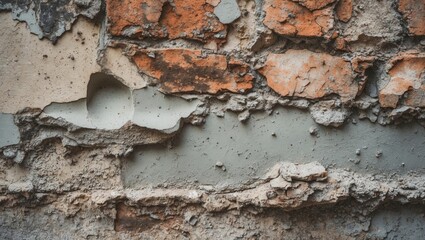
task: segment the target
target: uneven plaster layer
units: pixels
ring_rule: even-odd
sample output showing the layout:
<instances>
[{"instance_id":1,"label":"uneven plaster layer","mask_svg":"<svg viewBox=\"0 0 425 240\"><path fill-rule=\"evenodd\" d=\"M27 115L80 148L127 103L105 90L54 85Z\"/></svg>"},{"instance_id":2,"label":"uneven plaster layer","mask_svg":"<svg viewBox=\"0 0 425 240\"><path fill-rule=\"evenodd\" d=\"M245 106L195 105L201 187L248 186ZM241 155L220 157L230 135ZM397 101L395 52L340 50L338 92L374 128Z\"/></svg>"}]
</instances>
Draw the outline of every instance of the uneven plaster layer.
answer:
<instances>
[{"instance_id":1,"label":"uneven plaster layer","mask_svg":"<svg viewBox=\"0 0 425 240\"><path fill-rule=\"evenodd\" d=\"M318 161L326 166L332 166L351 169L356 172L377 173L384 171L388 174L425 168L424 162L425 154L423 137L425 133L424 127L414 124L399 126L381 126L365 121L360 121L355 124L347 124L342 129L329 128L318 125L303 111L292 109L277 108L271 116L264 113L254 113L246 123L239 122L237 116L232 113L226 113L224 118L211 115L206 119L206 124L200 127L192 126L185 126L172 143L172 147L159 145L140 147L136 148L130 160L125 162L123 174L126 186L130 188L139 188L151 184L155 185L162 184L183 186L187 184L207 184L227 186L242 184L260 176L277 161L287 161L303 163L313 161ZM313 133L309 132L312 127L318 130ZM221 163L225 168L225 172L221 167ZM220 166L215 166L220 161Z\"/></svg>"},{"instance_id":2,"label":"uneven plaster layer","mask_svg":"<svg viewBox=\"0 0 425 240\"><path fill-rule=\"evenodd\" d=\"M401 207L403 203L409 202L420 204L424 201L424 182L422 177L415 175L406 175L390 178L386 178L382 176L362 175L339 169L327 170L316 163L301 165L285 162L279 162L260 179L248 186L241 188L222 191L208 187L181 189L169 188L155 189L149 188L141 190L121 189L117 186L111 186L114 190L73 191L60 194L38 192L23 186L14 188L2 197L2 210L0 231L7 237L25 237L30 233L53 238L72 236L103 238L144 236L149 238L156 237L167 239L215 235L246 238L254 235L259 239L280 239L283 233L289 236L308 236L324 239L329 237L349 239L384 239L388 237L400 236L404 239L414 239L424 233L423 222L423 207L414 204ZM90 224L91 228L74 228L76 223ZM58 218L62 226L70 226L59 232L57 224ZM21 212L32 212L29 216L24 217ZM10 219L18 219L22 220L13 223ZM237 231L227 231L236 227ZM390 204L379 206L385 202ZM49 232L46 228L53 228Z\"/></svg>"},{"instance_id":3,"label":"uneven plaster layer","mask_svg":"<svg viewBox=\"0 0 425 240\"><path fill-rule=\"evenodd\" d=\"M121 49L108 47L102 54L100 62L103 72L105 72L112 75L130 88L133 89L138 89L143 88L147 86L148 80L144 77L139 74L137 68L124 54Z\"/></svg>"},{"instance_id":4,"label":"uneven plaster layer","mask_svg":"<svg viewBox=\"0 0 425 240\"><path fill-rule=\"evenodd\" d=\"M69 102L85 97L87 85L91 74L101 69L97 64L97 47L99 36L99 27L82 18L78 20L70 32L65 33L54 46L49 40L40 40L26 29L25 24L13 21L9 13L0 13L0 59L0 74L2 78L0 82L0 112L14 113L27 107L32 108L43 108L52 102Z\"/></svg>"},{"instance_id":5,"label":"uneven plaster layer","mask_svg":"<svg viewBox=\"0 0 425 240\"><path fill-rule=\"evenodd\" d=\"M19 131L18 127L14 124L14 120L13 115L9 114L5 114L0 112L0 148L10 145L17 144L19 143L20 136L19 135Z\"/></svg>"},{"instance_id":6,"label":"uneven plaster layer","mask_svg":"<svg viewBox=\"0 0 425 240\"><path fill-rule=\"evenodd\" d=\"M132 90L110 75L99 73L92 74L87 91L87 98L79 101L68 103L54 103L44 109L44 113L48 116L56 119L60 118L79 127L97 129L105 129L107 130L118 129L128 123L152 129L168 132L174 132L180 129L180 120L183 118L188 118L197 108L201 103L197 99L191 102L178 98L164 95L151 88L146 89Z\"/></svg>"}]
</instances>

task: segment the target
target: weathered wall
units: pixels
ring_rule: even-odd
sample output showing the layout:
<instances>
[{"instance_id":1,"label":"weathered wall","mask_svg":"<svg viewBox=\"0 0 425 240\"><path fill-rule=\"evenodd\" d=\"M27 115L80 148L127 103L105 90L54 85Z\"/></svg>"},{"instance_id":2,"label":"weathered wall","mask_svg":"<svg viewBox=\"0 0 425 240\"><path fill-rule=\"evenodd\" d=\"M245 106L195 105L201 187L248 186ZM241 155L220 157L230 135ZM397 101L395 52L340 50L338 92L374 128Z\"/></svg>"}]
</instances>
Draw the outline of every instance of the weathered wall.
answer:
<instances>
[{"instance_id":1,"label":"weathered wall","mask_svg":"<svg viewBox=\"0 0 425 240\"><path fill-rule=\"evenodd\" d=\"M342 239L422 239L425 233L425 0L100 0L22 1L0 0L0 239Z\"/></svg>"}]
</instances>

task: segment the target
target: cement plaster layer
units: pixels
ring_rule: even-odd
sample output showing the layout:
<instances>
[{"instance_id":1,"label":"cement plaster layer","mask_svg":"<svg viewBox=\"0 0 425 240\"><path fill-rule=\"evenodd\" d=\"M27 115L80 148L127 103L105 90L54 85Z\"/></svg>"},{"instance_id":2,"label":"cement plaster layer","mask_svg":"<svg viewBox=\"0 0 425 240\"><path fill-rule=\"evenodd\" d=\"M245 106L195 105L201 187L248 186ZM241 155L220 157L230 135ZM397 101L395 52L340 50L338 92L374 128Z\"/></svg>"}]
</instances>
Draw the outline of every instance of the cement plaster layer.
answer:
<instances>
[{"instance_id":1,"label":"cement plaster layer","mask_svg":"<svg viewBox=\"0 0 425 240\"><path fill-rule=\"evenodd\" d=\"M53 102L69 102L85 97L87 84L91 73L98 71L100 67L96 64L99 27L82 18L78 19L71 31L64 34L54 46L49 40L40 40L26 29L25 23L18 23L12 20L12 16L7 13L0 13L0 67L0 112L14 113L26 107L37 108L42 108Z\"/></svg>"},{"instance_id":2,"label":"cement plaster layer","mask_svg":"<svg viewBox=\"0 0 425 240\"><path fill-rule=\"evenodd\" d=\"M20 140L19 130L17 126L14 123L13 115L9 114L0 113L0 148L6 146L16 144L18 144Z\"/></svg>"},{"instance_id":3,"label":"cement plaster layer","mask_svg":"<svg viewBox=\"0 0 425 240\"><path fill-rule=\"evenodd\" d=\"M164 183L181 185L188 183L231 185L245 183L249 180L257 178L278 161L285 161L303 163L317 161L328 167L348 168L360 173L382 173L405 172L409 170L418 170L425 167L425 128L414 124L395 126L383 126L360 120L357 124L348 124L341 128L329 128L317 125L311 118L308 113L293 109L278 108L271 116L261 113L254 113L246 124L239 122L235 114L227 113L223 119L213 115L208 117L205 125L200 127L190 126L185 126L174 142L173 147L158 145L137 148L130 160L125 162L123 175L127 186L136 188L152 184L160 184ZM317 137L310 133L312 127L318 130ZM216 164L224 166L225 170Z\"/></svg>"}]
</instances>

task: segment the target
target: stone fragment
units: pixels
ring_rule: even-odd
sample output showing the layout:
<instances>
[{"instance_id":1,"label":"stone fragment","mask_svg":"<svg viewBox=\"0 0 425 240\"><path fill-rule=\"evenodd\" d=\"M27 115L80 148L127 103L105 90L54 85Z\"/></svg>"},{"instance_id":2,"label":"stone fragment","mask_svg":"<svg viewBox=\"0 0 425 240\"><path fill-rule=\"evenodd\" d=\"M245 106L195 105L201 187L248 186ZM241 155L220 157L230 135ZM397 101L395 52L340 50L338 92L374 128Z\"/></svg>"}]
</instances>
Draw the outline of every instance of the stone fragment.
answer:
<instances>
[{"instance_id":1,"label":"stone fragment","mask_svg":"<svg viewBox=\"0 0 425 240\"><path fill-rule=\"evenodd\" d=\"M317 127L311 126L309 129L309 131L310 135L315 136L317 136L319 131Z\"/></svg>"},{"instance_id":2,"label":"stone fragment","mask_svg":"<svg viewBox=\"0 0 425 240\"><path fill-rule=\"evenodd\" d=\"M207 42L208 40L217 39L223 40L226 36L226 28L213 13L214 7L205 0L176 0L172 1L162 0L106 0L106 6L109 32L115 36L122 36L141 39L146 37L176 39L178 38L191 39Z\"/></svg>"},{"instance_id":3,"label":"stone fragment","mask_svg":"<svg viewBox=\"0 0 425 240\"><path fill-rule=\"evenodd\" d=\"M271 180L270 182L270 186L275 189L284 189L284 190L288 189L291 185L291 183L287 181L283 178L282 177L278 177L276 178Z\"/></svg>"},{"instance_id":4,"label":"stone fragment","mask_svg":"<svg viewBox=\"0 0 425 240\"><path fill-rule=\"evenodd\" d=\"M348 22L351 18L352 17L353 5L352 0L340 0L336 8L336 15L339 20L344 22Z\"/></svg>"},{"instance_id":5,"label":"stone fragment","mask_svg":"<svg viewBox=\"0 0 425 240\"><path fill-rule=\"evenodd\" d=\"M227 24L231 23L237 19L241 16L241 12L237 3L236 0L221 0L219 4L214 8L214 14L217 16L221 23L226 24Z\"/></svg>"},{"instance_id":6,"label":"stone fragment","mask_svg":"<svg viewBox=\"0 0 425 240\"><path fill-rule=\"evenodd\" d=\"M334 100L331 100L327 101L322 101L315 104L310 107L310 112L312 116L312 117L316 123L326 126L331 126L338 127L342 125L345 121L349 115L349 111L346 109L341 107L337 107L335 102Z\"/></svg>"},{"instance_id":7,"label":"stone fragment","mask_svg":"<svg viewBox=\"0 0 425 240\"><path fill-rule=\"evenodd\" d=\"M293 180L306 181L306 182L313 181L323 181L327 179L327 172L325 168L321 164L317 162L313 162L305 164L300 164L289 162L282 162L280 170L281 177L288 182L292 182Z\"/></svg>"},{"instance_id":8,"label":"stone fragment","mask_svg":"<svg viewBox=\"0 0 425 240\"><path fill-rule=\"evenodd\" d=\"M318 1L298 0L299 3L289 0L266 0L264 4L265 17L263 23L275 32L282 35L292 36L315 37L322 37L332 29L334 23L333 16L333 9L331 6L318 10L313 10L327 5L328 3L333 2L332 0ZM308 5L312 10L310 10L300 4Z\"/></svg>"},{"instance_id":9,"label":"stone fragment","mask_svg":"<svg viewBox=\"0 0 425 240\"><path fill-rule=\"evenodd\" d=\"M246 110L238 114L238 120L241 122L245 122L250 118L250 114L249 110Z\"/></svg>"},{"instance_id":10,"label":"stone fragment","mask_svg":"<svg viewBox=\"0 0 425 240\"><path fill-rule=\"evenodd\" d=\"M25 181L27 182L19 182L13 183L8 186L8 191L13 193L30 192L34 189L33 184L29 181Z\"/></svg>"},{"instance_id":11,"label":"stone fragment","mask_svg":"<svg viewBox=\"0 0 425 240\"><path fill-rule=\"evenodd\" d=\"M425 107L425 86L423 83L425 79L425 55L416 53L404 53L390 60L390 67L388 72L390 79L387 85L382 88L379 93L379 101L382 107L388 107L395 108L399 102L400 98L406 93L404 103L409 106L416 107Z\"/></svg>"},{"instance_id":12,"label":"stone fragment","mask_svg":"<svg viewBox=\"0 0 425 240\"><path fill-rule=\"evenodd\" d=\"M425 0L401 0L399 1L398 2L398 9L402 14L407 23L408 30L410 35L419 36L424 36L425 34Z\"/></svg>"},{"instance_id":13,"label":"stone fragment","mask_svg":"<svg viewBox=\"0 0 425 240\"><path fill-rule=\"evenodd\" d=\"M344 102L354 99L358 91L358 83L354 80L355 76L352 70L350 63L339 57L335 57L324 53L316 53L306 50L289 50L283 54L269 54L265 65L260 69L260 73L266 77L268 85L279 94L283 96L287 96L302 97L310 99L316 99L333 94L339 95Z\"/></svg>"},{"instance_id":14,"label":"stone fragment","mask_svg":"<svg viewBox=\"0 0 425 240\"><path fill-rule=\"evenodd\" d=\"M190 92L215 94L222 91L239 92L243 92L252 88L253 84L253 77L249 72L249 66L242 62L232 58L228 59L224 55L212 54L203 54L201 50L178 49L158 49L156 50L140 50L134 54L133 60L142 72L156 79L161 91L165 93L177 93ZM148 56L155 53L155 59Z\"/></svg>"}]
</instances>

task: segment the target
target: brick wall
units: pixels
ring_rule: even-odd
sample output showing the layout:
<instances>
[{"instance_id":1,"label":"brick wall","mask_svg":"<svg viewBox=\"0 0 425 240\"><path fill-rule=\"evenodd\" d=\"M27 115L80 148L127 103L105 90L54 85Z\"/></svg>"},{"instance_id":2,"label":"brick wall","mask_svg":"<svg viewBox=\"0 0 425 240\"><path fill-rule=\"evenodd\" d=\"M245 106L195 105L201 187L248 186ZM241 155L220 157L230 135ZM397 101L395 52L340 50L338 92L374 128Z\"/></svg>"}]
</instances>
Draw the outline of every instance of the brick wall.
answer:
<instances>
[{"instance_id":1,"label":"brick wall","mask_svg":"<svg viewBox=\"0 0 425 240\"><path fill-rule=\"evenodd\" d=\"M425 233L424 223L425 115L425 0L103 0L20 1L0 0L0 239L7 239L217 239L420 239Z\"/></svg>"}]
</instances>

